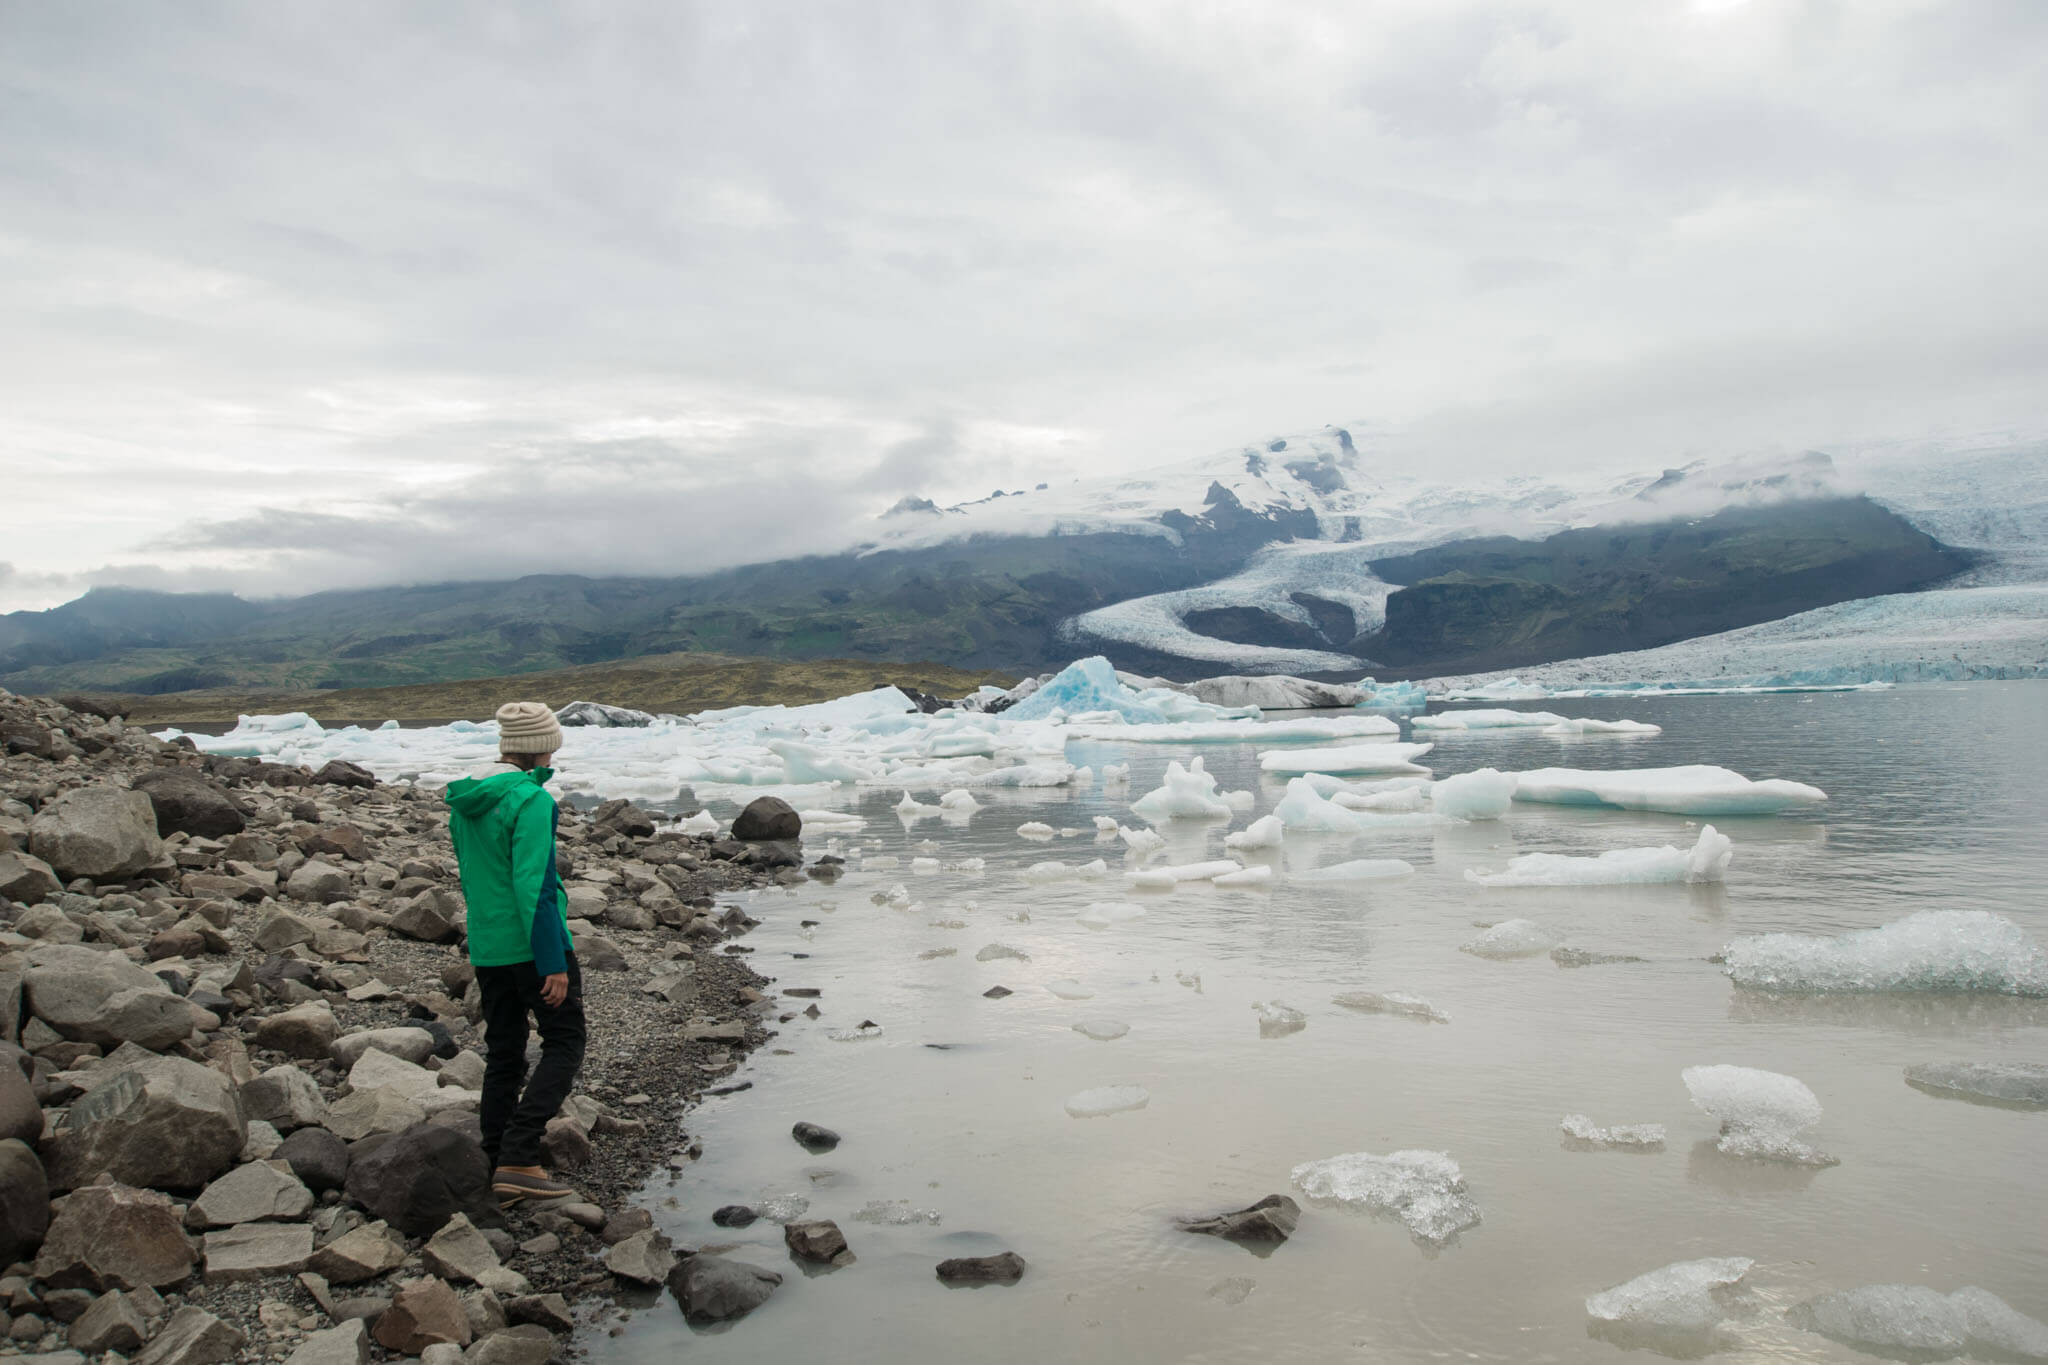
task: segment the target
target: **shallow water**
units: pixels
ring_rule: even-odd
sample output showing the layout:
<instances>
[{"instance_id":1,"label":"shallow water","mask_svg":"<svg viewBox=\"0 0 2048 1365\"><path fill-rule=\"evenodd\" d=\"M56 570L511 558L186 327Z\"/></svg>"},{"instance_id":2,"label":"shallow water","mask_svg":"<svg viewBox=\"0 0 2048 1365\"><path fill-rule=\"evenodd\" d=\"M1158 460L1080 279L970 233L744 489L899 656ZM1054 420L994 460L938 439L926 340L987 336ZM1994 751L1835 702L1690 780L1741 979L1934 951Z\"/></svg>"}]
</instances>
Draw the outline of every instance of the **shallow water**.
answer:
<instances>
[{"instance_id":1,"label":"shallow water","mask_svg":"<svg viewBox=\"0 0 2048 1365\"><path fill-rule=\"evenodd\" d=\"M1130 788L985 794L969 825L898 823L893 790L847 796L869 828L845 842L901 861L823 886L751 896L753 964L783 987L820 987L821 1019L795 1018L741 1070L750 1091L708 1101L688 1118L705 1158L643 1192L661 1227L684 1246L726 1245L787 1279L766 1306L724 1331L693 1332L665 1297L583 1340L599 1362L714 1360L1578 1361L1620 1354L1588 1333L1584 1297L1673 1260L1752 1256L1755 1303L1722 1359L1868 1359L1783 1323L1779 1309L1817 1293L1875 1282L1981 1287L2048 1319L2048 1116L1935 1097L1905 1084L1903 1067L1937 1059L2048 1061L2048 1004L1978 996L1760 996L1736 990L1707 958L1738 932L1869 928L1922 908L1992 909L2047 942L2048 684L2010 682L1858 693L1547 703L1545 710L1661 723L1662 736L1547 739L1531 731L1433 735L1437 777L1477 767L1625 767L1706 762L1820 785L1832 798L1816 815L1716 819L1737 847L1725 887L1481 888L1461 879L1465 867L1500 868L1513 853L1693 843L1697 824L1680 817L1517 804L1507 819L1434 834L1290 836L1275 860L1284 873L1358 858L1405 857L1417 876L1353 885L1278 881L1270 891L1123 892L1121 844L1096 843L1091 816L1127 814L1171 759L1202 755L1225 787L1257 790L1259 805L1228 824L1175 824L1167 861L1222 857L1222 833L1269 809L1285 784L1260 778L1251 746L1071 745L1074 762L1131 762ZM1395 1221L1306 1204L1298 1233L1267 1258L1174 1228L1174 1216L1230 1210L1290 1187L1294 1165L1346 1152L1442 1149L1457 1159L1485 1221L1435 1253ZM1713 1151L1714 1121L1690 1106L1680 1069L1723 1062L1791 1073L1813 1087L1827 1113L1805 1136L1842 1162L1821 1170L1728 1160ZM859 1262L810 1278L788 1260L776 1225L717 1229L714 1208L795 1192L844 1229ZM1536 919L1574 947L1647 960L1564 970L1547 957L1491 962L1457 951L1485 922ZM1570 1151L1557 1127L1565 1113L1669 1127L1663 1151ZM949 1291L933 1279L935 1261L1008 1248L1031 1266L1016 1287ZM1451 1016L1448 1025L1346 1011L1331 997L1358 990L1414 992ZM1069 1118L1067 1096L1114 1083L1145 1086L1147 1107L1099 1119ZM1032 862L1108 857L1111 879L1034 886L1019 875ZM853 1214L876 1199L937 1211L939 1225L873 1226ZM1308 1015L1303 1031L1262 1039L1254 1003L1279 1001ZM1144 918L1091 931L1075 915L1100 899L1143 904ZM838 1150L814 1157L788 1136L799 1118L841 1131ZM917 854L988 860L984 874L910 872ZM1095 1042L1071 1026L1105 1015L1131 1025L1125 1037ZM1028 819L1087 832L1042 844L1014 833ZM894 910L870 898L900 882L918 905ZM879 1039L830 1041L864 1019L884 1026ZM1095 992L1074 1002L1045 989L1064 977ZM1030 955L979 963L992 942Z\"/></svg>"}]
</instances>

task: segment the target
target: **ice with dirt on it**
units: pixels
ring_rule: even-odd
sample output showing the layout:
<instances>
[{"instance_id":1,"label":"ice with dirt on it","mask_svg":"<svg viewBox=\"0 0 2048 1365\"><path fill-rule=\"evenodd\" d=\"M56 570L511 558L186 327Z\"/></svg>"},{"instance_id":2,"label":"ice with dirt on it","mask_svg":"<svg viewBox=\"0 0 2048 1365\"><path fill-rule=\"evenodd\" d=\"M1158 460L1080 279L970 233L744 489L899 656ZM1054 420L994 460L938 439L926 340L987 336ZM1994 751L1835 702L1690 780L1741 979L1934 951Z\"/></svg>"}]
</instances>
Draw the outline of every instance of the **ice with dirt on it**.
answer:
<instances>
[{"instance_id":1,"label":"ice with dirt on it","mask_svg":"<svg viewBox=\"0 0 2048 1365\"><path fill-rule=\"evenodd\" d=\"M1098 834L1113 835L1117 834L1121 827L1119 823L1114 817L1098 815L1093 818L1093 823Z\"/></svg>"},{"instance_id":2,"label":"ice with dirt on it","mask_svg":"<svg viewBox=\"0 0 2048 1365\"><path fill-rule=\"evenodd\" d=\"M1143 907L1126 902L1099 902L1088 905L1077 915L1077 922L1091 929L1106 929L1114 925L1127 923L1143 918L1147 912Z\"/></svg>"},{"instance_id":3,"label":"ice with dirt on it","mask_svg":"<svg viewBox=\"0 0 2048 1365\"><path fill-rule=\"evenodd\" d=\"M1519 783L1515 775L1501 772L1489 767L1441 779L1432 784L1428 793L1435 813L1462 820L1492 820L1506 816Z\"/></svg>"},{"instance_id":4,"label":"ice with dirt on it","mask_svg":"<svg viewBox=\"0 0 2048 1365\"><path fill-rule=\"evenodd\" d=\"M1797 1134L1821 1121L1822 1107L1810 1088L1793 1076L1756 1069L1724 1064L1685 1068L1681 1074L1695 1106L1721 1121L1717 1148L1726 1156L1826 1167L1838 1164L1838 1159L1801 1142Z\"/></svg>"},{"instance_id":5,"label":"ice with dirt on it","mask_svg":"<svg viewBox=\"0 0 2048 1365\"><path fill-rule=\"evenodd\" d=\"M1930 1092L2014 1107L2048 1108L2048 1064L2011 1063L1933 1062L1906 1067L1904 1074L1907 1083Z\"/></svg>"},{"instance_id":6,"label":"ice with dirt on it","mask_svg":"<svg viewBox=\"0 0 2048 1365\"><path fill-rule=\"evenodd\" d=\"M1606 734L1651 736L1661 734L1661 727L1654 724L1623 719L1610 721L1592 718L1574 718L1562 720L1539 731L1542 736L1556 738L1572 738L1595 734Z\"/></svg>"},{"instance_id":7,"label":"ice with dirt on it","mask_svg":"<svg viewBox=\"0 0 2048 1365\"><path fill-rule=\"evenodd\" d=\"M1278 817L1269 814L1251 822L1244 829L1227 833L1223 842L1227 849L1248 850L1281 847L1284 839L1284 824Z\"/></svg>"},{"instance_id":8,"label":"ice with dirt on it","mask_svg":"<svg viewBox=\"0 0 2048 1365\"><path fill-rule=\"evenodd\" d=\"M1051 825L1036 821L1030 821L1019 826L1016 832L1020 837L1035 841L1048 841L1055 837L1057 832Z\"/></svg>"},{"instance_id":9,"label":"ice with dirt on it","mask_svg":"<svg viewBox=\"0 0 2048 1365\"><path fill-rule=\"evenodd\" d=\"M1274 881L1274 872L1270 866L1259 865L1246 867L1234 872L1222 874L1210 879L1211 886L1229 889L1265 886Z\"/></svg>"},{"instance_id":10,"label":"ice with dirt on it","mask_svg":"<svg viewBox=\"0 0 2048 1365\"><path fill-rule=\"evenodd\" d=\"M979 950L976 954L976 961L981 962L1008 960L1029 961L1029 955L1021 950L1001 943L990 943Z\"/></svg>"},{"instance_id":11,"label":"ice with dirt on it","mask_svg":"<svg viewBox=\"0 0 2048 1365\"><path fill-rule=\"evenodd\" d=\"M1660 1124L1633 1124L1602 1127L1595 1124L1588 1115L1574 1113L1565 1115L1560 1122L1560 1130L1568 1137L1578 1142L1604 1147L1645 1149L1662 1147L1666 1140L1666 1128Z\"/></svg>"},{"instance_id":12,"label":"ice with dirt on it","mask_svg":"<svg viewBox=\"0 0 2048 1365\"><path fill-rule=\"evenodd\" d=\"M1715 1257L1669 1264L1585 1299L1586 1314L1599 1323L1652 1332L1687 1333L1711 1332L1730 1315L1715 1292L1737 1285L1755 1264L1746 1257Z\"/></svg>"},{"instance_id":13,"label":"ice with dirt on it","mask_svg":"<svg viewBox=\"0 0 2048 1365\"><path fill-rule=\"evenodd\" d=\"M1500 709L1450 710L1432 715L1417 715L1409 721L1413 730L1445 732L1546 727L1564 722L1566 718L1549 712Z\"/></svg>"},{"instance_id":14,"label":"ice with dirt on it","mask_svg":"<svg viewBox=\"0 0 2048 1365\"><path fill-rule=\"evenodd\" d=\"M1415 871L1413 865L1401 859L1359 859L1293 874L1294 881L1325 882L1383 880L1412 875Z\"/></svg>"},{"instance_id":15,"label":"ice with dirt on it","mask_svg":"<svg viewBox=\"0 0 2048 1365\"><path fill-rule=\"evenodd\" d=\"M1792 992L1888 992L1907 991L1982 992L2031 997L2048 996L2048 955L2012 920L1989 911L1935 910L1916 912L1880 927L1849 932L1837 937L1787 933L1741 936L1724 947L1725 970L1737 985L1752 989Z\"/></svg>"},{"instance_id":16,"label":"ice with dirt on it","mask_svg":"<svg viewBox=\"0 0 2048 1365\"><path fill-rule=\"evenodd\" d=\"M1733 841L1710 825L1704 826L1690 851L1671 846L1611 850L1590 858L1546 853L1531 853L1514 857L1505 870L1492 874L1467 868L1464 880L1491 887L1600 886L1722 882L1733 853Z\"/></svg>"},{"instance_id":17,"label":"ice with dirt on it","mask_svg":"<svg viewBox=\"0 0 2048 1365\"><path fill-rule=\"evenodd\" d=\"M1077 1021L1073 1026L1074 1030L1095 1041L1113 1041L1126 1036L1130 1030L1130 1025L1122 1020L1105 1017L1089 1017Z\"/></svg>"},{"instance_id":18,"label":"ice with dirt on it","mask_svg":"<svg viewBox=\"0 0 2048 1365\"><path fill-rule=\"evenodd\" d=\"M1075 1118L1097 1118L1145 1108L1149 1102L1149 1093L1140 1085L1111 1085L1082 1091L1068 1097L1065 1102L1066 1113Z\"/></svg>"},{"instance_id":19,"label":"ice with dirt on it","mask_svg":"<svg viewBox=\"0 0 2048 1365\"><path fill-rule=\"evenodd\" d=\"M1291 1173L1292 1182L1312 1201L1338 1203L1400 1218L1418 1241L1440 1248L1463 1230L1481 1222L1480 1209L1465 1195L1465 1184L1458 1163L1445 1152L1410 1149L1383 1155L1361 1152L1341 1155L1296 1166Z\"/></svg>"},{"instance_id":20,"label":"ice with dirt on it","mask_svg":"<svg viewBox=\"0 0 2048 1365\"><path fill-rule=\"evenodd\" d=\"M1218 793L1215 777L1206 772L1202 759L1196 756L1185 767L1177 761L1168 762L1162 786L1133 802L1131 812L1142 819L1153 824L1176 819L1229 819L1233 813L1232 807Z\"/></svg>"},{"instance_id":21,"label":"ice with dirt on it","mask_svg":"<svg viewBox=\"0 0 2048 1365\"><path fill-rule=\"evenodd\" d=\"M1094 992L1072 978L1061 978L1046 983L1046 989L1060 999L1081 1000L1093 998Z\"/></svg>"},{"instance_id":22,"label":"ice with dirt on it","mask_svg":"<svg viewBox=\"0 0 2048 1365\"><path fill-rule=\"evenodd\" d=\"M1459 950L1483 958L1506 960L1529 957L1549 952L1560 943L1559 938L1548 929L1530 920L1517 918L1495 924L1473 939L1461 945Z\"/></svg>"},{"instance_id":23,"label":"ice with dirt on it","mask_svg":"<svg viewBox=\"0 0 2048 1365\"><path fill-rule=\"evenodd\" d=\"M1259 756L1261 770L1276 775L1301 775L1312 773L1334 775L1379 773L1426 774L1428 769L1412 761L1435 747L1429 743L1384 742L1334 748L1262 750Z\"/></svg>"},{"instance_id":24,"label":"ice with dirt on it","mask_svg":"<svg viewBox=\"0 0 2048 1365\"><path fill-rule=\"evenodd\" d=\"M1450 1017L1421 997L1401 992L1360 992L1343 993L1332 997L1332 1003L1357 1012L1387 1014L1423 1022L1450 1023Z\"/></svg>"},{"instance_id":25,"label":"ice with dirt on it","mask_svg":"<svg viewBox=\"0 0 2048 1365\"><path fill-rule=\"evenodd\" d=\"M1687 815L1719 816L1745 814L1771 814L1808 808L1826 802L1826 794L1816 787L1781 779L1754 781L1734 771L1706 764L1661 768L1602 770L1551 768L1518 772L1515 800L1534 803L1596 806Z\"/></svg>"},{"instance_id":26,"label":"ice with dirt on it","mask_svg":"<svg viewBox=\"0 0 2048 1365\"><path fill-rule=\"evenodd\" d=\"M1258 1013L1261 1038L1277 1038L1304 1030L1308 1021L1305 1013L1277 1001L1269 1002L1254 1002L1252 1007Z\"/></svg>"},{"instance_id":27,"label":"ice with dirt on it","mask_svg":"<svg viewBox=\"0 0 2048 1365\"><path fill-rule=\"evenodd\" d=\"M1795 1306L1785 1315L1794 1326L1867 1351L1907 1358L1930 1359L1964 1354L1991 1359L2048 1361L2048 1325L2020 1312L1988 1290L1970 1285L1949 1294L1922 1285L1878 1284L1820 1295Z\"/></svg>"}]
</instances>

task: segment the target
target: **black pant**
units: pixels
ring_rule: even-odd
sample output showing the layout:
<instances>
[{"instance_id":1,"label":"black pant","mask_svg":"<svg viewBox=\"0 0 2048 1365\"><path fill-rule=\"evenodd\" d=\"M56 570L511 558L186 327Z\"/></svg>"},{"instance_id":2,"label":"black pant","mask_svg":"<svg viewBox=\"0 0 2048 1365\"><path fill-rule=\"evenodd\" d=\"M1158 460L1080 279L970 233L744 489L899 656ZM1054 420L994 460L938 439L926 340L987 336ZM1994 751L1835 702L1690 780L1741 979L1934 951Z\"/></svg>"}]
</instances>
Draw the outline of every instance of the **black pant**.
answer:
<instances>
[{"instance_id":1,"label":"black pant","mask_svg":"<svg viewBox=\"0 0 2048 1365\"><path fill-rule=\"evenodd\" d=\"M541 999L541 977L533 963L476 967L487 1053L480 1107L481 1143L494 1166L532 1166L541 1164L541 1141L547 1122L554 1117L570 1092L585 1052L586 1029L579 968L573 952L567 955L568 994L560 1006L549 1006ZM541 1058L523 1092L530 1013L541 1037Z\"/></svg>"}]
</instances>

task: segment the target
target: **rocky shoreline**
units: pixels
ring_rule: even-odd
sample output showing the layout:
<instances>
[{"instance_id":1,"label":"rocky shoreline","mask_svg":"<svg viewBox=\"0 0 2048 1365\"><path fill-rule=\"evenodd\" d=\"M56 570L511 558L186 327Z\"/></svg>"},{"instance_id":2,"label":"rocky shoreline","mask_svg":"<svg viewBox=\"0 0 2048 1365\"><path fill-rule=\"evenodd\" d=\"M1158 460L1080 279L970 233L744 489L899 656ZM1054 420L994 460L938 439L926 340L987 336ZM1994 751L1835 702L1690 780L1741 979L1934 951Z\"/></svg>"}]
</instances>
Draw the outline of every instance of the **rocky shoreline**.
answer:
<instances>
[{"instance_id":1,"label":"rocky shoreline","mask_svg":"<svg viewBox=\"0 0 2048 1365\"><path fill-rule=\"evenodd\" d=\"M804 867L794 811L758 802L725 838L679 833L622 800L562 816L561 846L592 1039L576 1092L548 1129L548 1159L583 1198L551 1209L497 1209L476 1135L475 1106L484 1063L472 976L461 948L463 908L438 791L382 782L346 762L311 770L258 760L208 757L74 704L0 694L0 1353L51 1361L191 1365L234 1359L312 1365L400 1358L536 1365L561 1357L572 1329L605 1313L615 1291L668 1288L695 1319L742 1311L769 1291L717 1257L674 1248L628 1200L656 1169L696 1157L682 1115L770 1035L774 1006L736 941L753 922L721 893L835 875L834 859Z\"/></svg>"}]
</instances>

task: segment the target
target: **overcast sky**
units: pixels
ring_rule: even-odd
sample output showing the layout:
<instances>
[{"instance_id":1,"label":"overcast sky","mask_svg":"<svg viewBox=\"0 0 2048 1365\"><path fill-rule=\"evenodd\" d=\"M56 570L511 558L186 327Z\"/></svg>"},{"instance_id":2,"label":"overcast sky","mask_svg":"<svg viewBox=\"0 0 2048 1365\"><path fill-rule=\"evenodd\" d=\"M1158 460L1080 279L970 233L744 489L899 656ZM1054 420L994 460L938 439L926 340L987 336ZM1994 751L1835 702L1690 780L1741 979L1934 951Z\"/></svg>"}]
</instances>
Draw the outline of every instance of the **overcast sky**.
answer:
<instances>
[{"instance_id":1,"label":"overcast sky","mask_svg":"<svg viewBox=\"0 0 2048 1365\"><path fill-rule=\"evenodd\" d=\"M1696 455L2041 423L2048 345L2048 4L2038 0L1399 0L1172 4L1072 0L660 3L0 3L0 608L53 605L97 582L278 591L536 571L679 572L838 546L899 495L950 497L1167 461L1334 421L1387 430L1443 468L1528 471L1626 459L1650 470Z\"/></svg>"}]
</instances>

